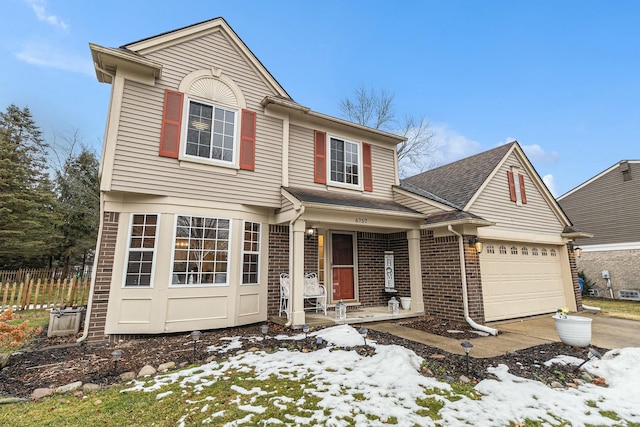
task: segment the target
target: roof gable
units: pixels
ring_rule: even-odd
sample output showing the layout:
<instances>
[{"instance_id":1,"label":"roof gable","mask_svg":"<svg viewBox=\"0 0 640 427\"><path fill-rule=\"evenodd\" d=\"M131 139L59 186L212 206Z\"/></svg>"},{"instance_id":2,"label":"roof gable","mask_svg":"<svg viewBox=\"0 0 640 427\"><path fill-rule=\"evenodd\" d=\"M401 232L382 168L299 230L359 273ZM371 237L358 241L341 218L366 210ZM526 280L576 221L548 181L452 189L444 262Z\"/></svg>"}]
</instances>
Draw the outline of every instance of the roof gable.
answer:
<instances>
[{"instance_id":1,"label":"roof gable","mask_svg":"<svg viewBox=\"0 0 640 427\"><path fill-rule=\"evenodd\" d=\"M402 180L402 187L412 192L411 185L434 195L438 198L446 200L453 206L462 210L477 193L485 182L500 163L517 143L516 141L439 167Z\"/></svg>"},{"instance_id":2,"label":"roof gable","mask_svg":"<svg viewBox=\"0 0 640 427\"><path fill-rule=\"evenodd\" d=\"M225 35L247 59L251 65L255 68L269 86L271 86L275 93L287 99L292 99L281 85L277 81L222 17L209 20L167 32L124 45L119 48L141 55L146 55L161 49L191 40L203 37L214 32L222 31Z\"/></svg>"}]
</instances>

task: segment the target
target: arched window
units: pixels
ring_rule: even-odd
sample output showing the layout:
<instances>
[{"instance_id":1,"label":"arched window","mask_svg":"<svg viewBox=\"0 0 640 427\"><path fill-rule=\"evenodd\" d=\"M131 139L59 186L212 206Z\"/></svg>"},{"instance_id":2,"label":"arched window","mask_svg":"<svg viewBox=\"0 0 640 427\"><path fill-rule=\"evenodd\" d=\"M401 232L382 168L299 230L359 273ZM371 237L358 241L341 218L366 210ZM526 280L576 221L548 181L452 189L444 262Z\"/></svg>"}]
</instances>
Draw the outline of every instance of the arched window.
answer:
<instances>
[{"instance_id":1,"label":"arched window","mask_svg":"<svg viewBox=\"0 0 640 427\"><path fill-rule=\"evenodd\" d=\"M528 248L526 247L522 247L521 250L522 255L526 256L527 254L528 256Z\"/></svg>"}]
</instances>

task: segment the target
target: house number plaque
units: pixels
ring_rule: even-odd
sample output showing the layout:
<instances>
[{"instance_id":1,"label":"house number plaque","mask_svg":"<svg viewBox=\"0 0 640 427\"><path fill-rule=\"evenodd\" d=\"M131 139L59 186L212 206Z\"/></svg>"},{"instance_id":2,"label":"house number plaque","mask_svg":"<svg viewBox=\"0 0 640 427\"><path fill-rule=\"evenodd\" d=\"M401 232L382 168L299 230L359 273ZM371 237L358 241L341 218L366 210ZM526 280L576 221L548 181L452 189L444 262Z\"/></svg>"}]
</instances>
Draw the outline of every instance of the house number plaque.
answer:
<instances>
[{"instance_id":1,"label":"house number plaque","mask_svg":"<svg viewBox=\"0 0 640 427\"><path fill-rule=\"evenodd\" d=\"M367 218L356 217L355 219L355 223L362 224L366 224L368 220L367 219Z\"/></svg>"}]
</instances>

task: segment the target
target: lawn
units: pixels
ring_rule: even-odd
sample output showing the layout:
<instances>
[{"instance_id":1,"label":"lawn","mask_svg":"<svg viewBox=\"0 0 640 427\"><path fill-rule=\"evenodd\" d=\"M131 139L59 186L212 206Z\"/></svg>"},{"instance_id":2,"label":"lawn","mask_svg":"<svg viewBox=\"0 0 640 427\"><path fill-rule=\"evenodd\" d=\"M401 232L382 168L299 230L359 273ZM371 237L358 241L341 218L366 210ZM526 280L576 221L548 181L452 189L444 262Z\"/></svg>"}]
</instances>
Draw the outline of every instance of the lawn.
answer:
<instances>
[{"instance_id":1,"label":"lawn","mask_svg":"<svg viewBox=\"0 0 640 427\"><path fill-rule=\"evenodd\" d=\"M640 321L640 301L617 300L597 298L589 298L583 297L583 304L590 306L598 307L602 308L601 315Z\"/></svg>"}]
</instances>

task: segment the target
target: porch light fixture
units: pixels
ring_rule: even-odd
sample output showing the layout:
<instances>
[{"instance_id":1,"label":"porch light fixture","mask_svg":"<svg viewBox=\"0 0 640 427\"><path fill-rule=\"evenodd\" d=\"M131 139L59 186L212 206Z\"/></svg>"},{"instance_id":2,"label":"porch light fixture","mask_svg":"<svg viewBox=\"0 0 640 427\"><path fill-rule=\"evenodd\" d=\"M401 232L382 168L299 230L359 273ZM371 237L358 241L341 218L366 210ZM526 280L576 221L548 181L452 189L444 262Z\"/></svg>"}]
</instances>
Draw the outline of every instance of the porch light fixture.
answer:
<instances>
[{"instance_id":1,"label":"porch light fixture","mask_svg":"<svg viewBox=\"0 0 640 427\"><path fill-rule=\"evenodd\" d=\"M309 240L315 235L315 229L311 227L308 227L305 232L308 241Z\"/></svg>"},{"instance_id":2,"label":"porch light fixture","mask_svg":"<svg viewBox=\"0 0 640 427\"><path fill-rule=\"evenodd\" d=\"M575 247L574 249L575 255L579 258L580 258L582 253L582 249L579 247Z\"/></svg>"},{"instance_id":3,"label":"porch light fixture","mask_svg":"<svg viewBox=\"0 0 640 427\"><path fill-rule=\"evenodd\" d=\"M117 366L118 362L122 359L123 353L123 351L119 349L115 349L111 354L114 366L114 371L117 371Z\"/></svg>"},{"instance_id":4,"label":"porch light fixture","mask_svg":"<svg viewBox=\"0 0 640 427\"><path fill-rule=\"evenodd\" d=\"M470 247L474 247L476 251L478 254L482 252L483 248L483 243L475 236L469 240L469 245Z\"/></svg>"},{"instance_id":5,"label":"porch light fixture","mask_svg":"<svg viewBox=\"0 0 640 427\"><path fill-rule=\"evenodd\" d=\"M468 377L469 373L469 355L473 347L472 343L468 341L464 341L460 344L463 348L466 355L466 374Z\"/></svg>"}]
</instances>

